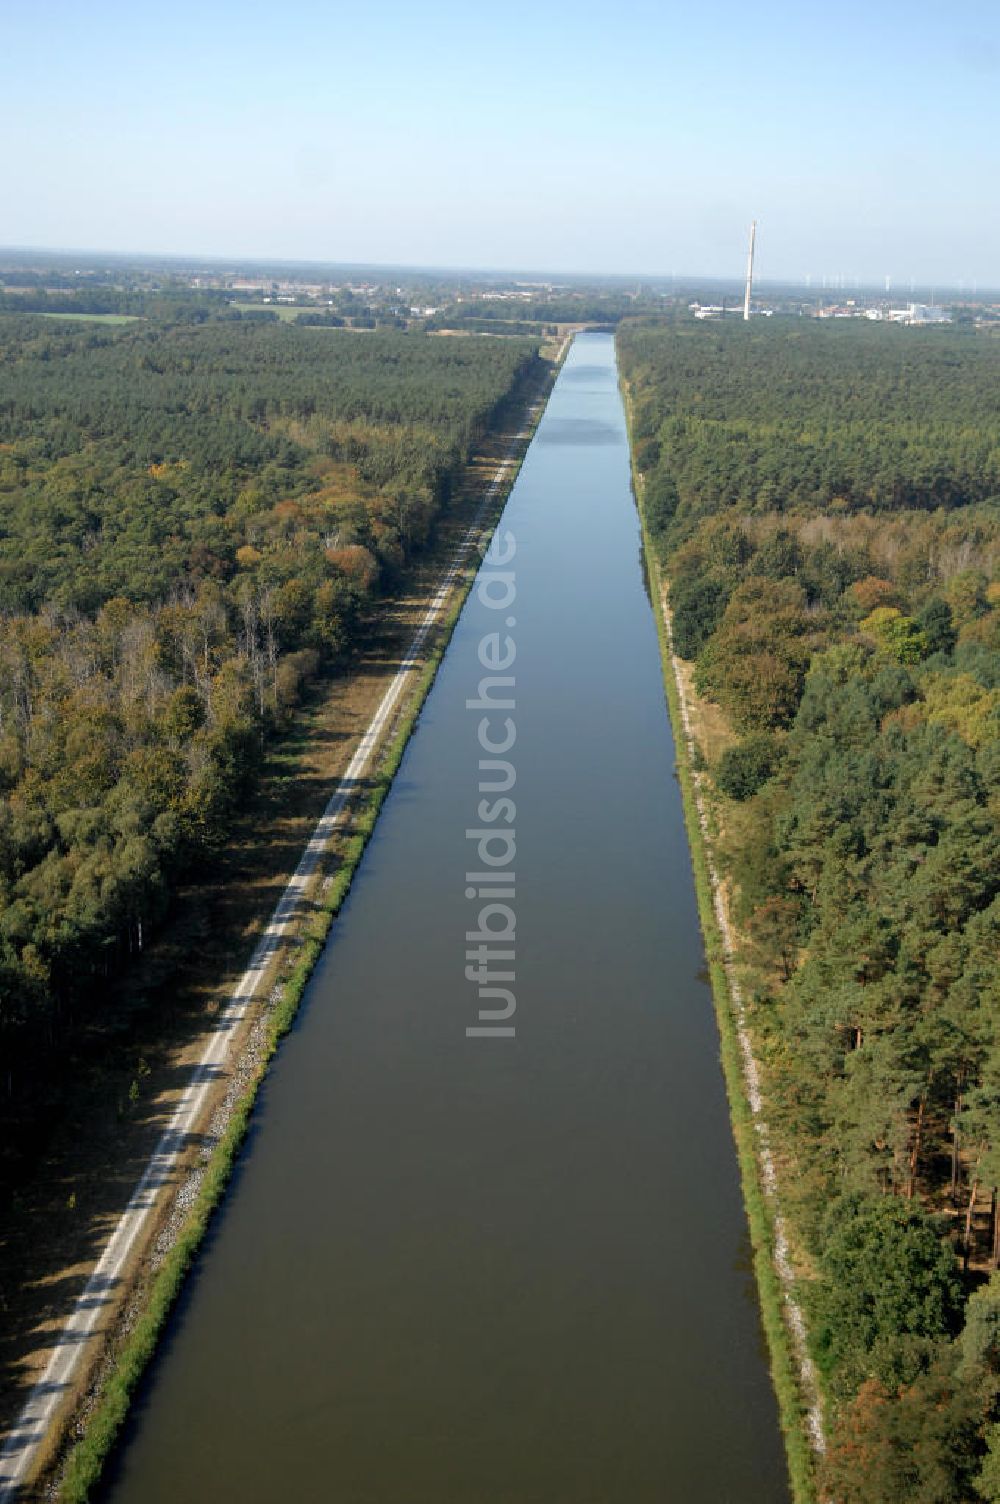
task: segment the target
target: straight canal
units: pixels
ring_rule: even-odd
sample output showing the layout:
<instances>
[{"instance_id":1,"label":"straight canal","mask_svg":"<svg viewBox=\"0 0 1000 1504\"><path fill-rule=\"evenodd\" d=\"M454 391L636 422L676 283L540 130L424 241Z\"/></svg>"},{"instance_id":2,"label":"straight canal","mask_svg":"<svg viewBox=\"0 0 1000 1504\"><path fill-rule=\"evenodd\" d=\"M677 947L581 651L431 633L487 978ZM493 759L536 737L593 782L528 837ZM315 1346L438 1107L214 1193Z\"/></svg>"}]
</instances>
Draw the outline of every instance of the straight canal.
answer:
<instances>
[{"instance_id":1,"label":"straight canal","mask_svg":"<svg viewBox=\"0 0 1000 1504\"><path fill-rule=\"evenodd\" d=\"M611 336L576 338L503 515L487 589L469 598L353 889L258 1103L253 1130L221 1211L130 1418L103 1494L112 1504L782 1504L789 1496L753 1281L651 608L646 591ZM465 875L494 858L507 892L483 921L493 931L515 920L513 979L486 982L516 996L515 1035L468 1035L481 1008L511 1009L511 999L478 999L477 959L466 956L488 900ZM479 851L468 828L507 831L513 810L479 809L480 758L515 768L516 860L501 839ZM516 705L487 711L467 707L481 692ZM479 724L506 751L483 752Z\"/></svg>"}]
</instances>

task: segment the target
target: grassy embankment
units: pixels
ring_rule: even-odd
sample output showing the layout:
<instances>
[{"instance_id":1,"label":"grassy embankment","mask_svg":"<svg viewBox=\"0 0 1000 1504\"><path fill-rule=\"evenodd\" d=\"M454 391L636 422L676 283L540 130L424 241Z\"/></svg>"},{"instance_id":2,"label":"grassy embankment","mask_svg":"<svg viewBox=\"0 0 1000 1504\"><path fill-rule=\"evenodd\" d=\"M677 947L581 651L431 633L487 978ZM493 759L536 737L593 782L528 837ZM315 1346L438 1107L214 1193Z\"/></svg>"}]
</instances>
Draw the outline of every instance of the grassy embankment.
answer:
<instances>
[{"instance_id":1,"label":"grassy embankment","mask_svg":"<svg viewBox=\"0 0 1000 1504\"><path fill-rule=\"evenodd\" d=\"M249 1125L257 1093L281 1040L293 1024L308 981L350 887L474 579L478 561L473 557L456 582L451 603L436 631L434 645L382 752L370 788L352 812L350 832L341 844L325 881L321 872L317 877L318 892L293 948L295 953L279 982L274 1002L265 1015L265 1042L248 1085L234 1105L227 1124L204 1167L198 1193L175 1238L148 1287L142 1311L120 1345L81 1436L68 1453L53 1496L58 1504L86 1504L126 1417L134 1391L156 1349L159 1337L229 1180ZM484 539L494 532L555 378L552 373L536 399L538 404L503 486L482 525Z\"/></svg>"},{"instance_id":2,"label":"grassy embankment","mask_svg":"<svg viewBox=\"0 0 1000 1504\"><path fill-rule=\"evenodd\" d=\"M785 1294L775 1264L775 1234L772 1205L764 1189L757 1149L757 1129L746 1091L740 1047L726 967L724 944L715 911L710 859L700 817L698 793L681 708L680 691L674 671L666 617L662 609L663 583L658 559L648 531L644 510L642 481L632 457L631 466L657 626L663 677L673 730L676 764L692 861L696 895L720 1038L720 1051L754 1259L754 1270L795 1504L815 1504L816 1497L813 1455L806 1432L806 1407L791 1338L784 1314ZM623 395L631 446L632 414L630 394L623 384Z\"/></svg>"}]
</instances>

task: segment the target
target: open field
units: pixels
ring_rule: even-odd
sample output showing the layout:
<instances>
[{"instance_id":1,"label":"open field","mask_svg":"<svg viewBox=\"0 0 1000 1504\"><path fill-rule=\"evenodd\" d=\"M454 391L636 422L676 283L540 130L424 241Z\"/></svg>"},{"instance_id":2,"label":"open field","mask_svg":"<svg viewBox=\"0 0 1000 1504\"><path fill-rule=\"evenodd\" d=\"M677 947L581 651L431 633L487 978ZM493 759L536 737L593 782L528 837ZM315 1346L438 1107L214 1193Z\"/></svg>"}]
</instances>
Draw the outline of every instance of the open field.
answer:
<instances>
[{"instance_id":1,"label":"open field","mask_svg":"<svg viewBox=\"0 0 1000 1504\"><path fill-rule=\"evenodd\" d=\"M107 314L72 312L63 313L53 312L45 312L37 315L44 318L78 322L91 322L109 325L125 325L142 321L142 315Z\"/></svg>"},{"instance_id":2,"label":"open field","mask_svg":"<svg viewBox=\"0 0 1000 1504\"><path fill-rule=\"evenodd\" d=\"M279 320L283 322L293 322L300 314L309 313L336 312L320 304L300 305L293 305L273 303L245 303L241 301L235 301L228 305L245 313L273 313L277 315Z\"/></svg>"}]
</instances>

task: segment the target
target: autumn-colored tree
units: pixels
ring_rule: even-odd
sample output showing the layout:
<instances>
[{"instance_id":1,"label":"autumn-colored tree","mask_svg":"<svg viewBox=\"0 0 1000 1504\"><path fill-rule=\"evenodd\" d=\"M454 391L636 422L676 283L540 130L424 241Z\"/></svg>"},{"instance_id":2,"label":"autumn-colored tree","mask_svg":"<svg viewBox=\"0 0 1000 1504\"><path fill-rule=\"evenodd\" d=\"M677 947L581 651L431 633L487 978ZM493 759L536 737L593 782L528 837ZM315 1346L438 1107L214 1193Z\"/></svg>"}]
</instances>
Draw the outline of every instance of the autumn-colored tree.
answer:
<instances>
[{"instance_id":1,"label":"autumn-colored tree","mask_svg":"<svg viewBox=\"0 0 1000 1504\"><path fill-rule=\"evenodd\" d=\"M933 1370L894 1393L876 1379L866 1380L838 1420L821 1472L821 1485L826 1496L840 1504L966 1504L977 1469L982 1408L978 1395L952 1376L946 1354Z\"/></svg>"}]
</instances>

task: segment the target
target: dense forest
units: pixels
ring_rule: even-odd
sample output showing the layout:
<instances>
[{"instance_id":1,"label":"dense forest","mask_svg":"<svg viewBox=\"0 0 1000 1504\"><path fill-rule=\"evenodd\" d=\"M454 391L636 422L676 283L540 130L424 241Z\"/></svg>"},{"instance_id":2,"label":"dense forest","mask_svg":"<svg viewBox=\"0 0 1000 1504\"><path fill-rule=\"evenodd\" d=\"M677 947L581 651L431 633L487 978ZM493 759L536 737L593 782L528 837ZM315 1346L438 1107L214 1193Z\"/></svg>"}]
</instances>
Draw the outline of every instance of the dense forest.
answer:
<instances>
[{"instance_id":1,"label":"dense forest","mask_svg":"<svg viewBox=\"0 0 1000 1504\"><path fill-rule=\"evenodd\" d=\"M160 287L119 287L101 284L65 291L43 288L6 290L0 284L0 313L38 313L53 317L70 318L87 317L122 323L141 318L160 324L219 322L277 323L281 319L277 305L265 307L251 301L234 299L224 288L194 288L185 284L170 284ZM310 298L299 305L283 305L282 311L294 322L313 327L406 328L409 320L399 310L399 300L383 290L369 303L345 291L338 292L334 306L318 305Z\"/></svg>"},{"instance_id":2,"label":"dense forest","mask_svg":"<svg viewBox=\"0 0 1000 1504\"><path fill-rule=\"evenodd\" d=\"M549 293L530 296L483 297L450 304L427 319L427 328L449 328L457 326L502 330L510 321L607 325L613 325L626 315L653 304L655 300L617 291L582 290L578 292L554 290Z\"/></svg>"},{"instance_id":3,"label":"dense forest","mask_svg":"<svg viewBox=\"0 0 1000 1504\"><path fill-rule=\"evenodd\" d=\"M823 1492L840 1504L1000 1500L1000 1243L995 1194L1000 1176L1000 343L975 332L760 322L729 327L626 325L619 336L647 520L668 579L677 652L690 661L703 704L699 752L712 778L716 842L739 929L752 1026L767 1085L767 1104L829 1418Z\"/></svg>"},{"instance_id":4,"label":"dense forest","mask_svg":"<svg viewBox=\"0 0 1000 1504\"><path fill-rule=\"evenodd\" d=\"M9 316L0 318L0 1030L4 1147L8 1155L57 1082L74 1028L101 1007L107 984L150 941L175 888L225 840L236 805L254 781L267 733L287 717L307 679L346 661L379 594L392 588L411 554L426 543L470 450L539 366L532 341L456 339L223 322L102 326Z\"/></svg>"}]
</instances>

